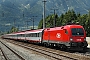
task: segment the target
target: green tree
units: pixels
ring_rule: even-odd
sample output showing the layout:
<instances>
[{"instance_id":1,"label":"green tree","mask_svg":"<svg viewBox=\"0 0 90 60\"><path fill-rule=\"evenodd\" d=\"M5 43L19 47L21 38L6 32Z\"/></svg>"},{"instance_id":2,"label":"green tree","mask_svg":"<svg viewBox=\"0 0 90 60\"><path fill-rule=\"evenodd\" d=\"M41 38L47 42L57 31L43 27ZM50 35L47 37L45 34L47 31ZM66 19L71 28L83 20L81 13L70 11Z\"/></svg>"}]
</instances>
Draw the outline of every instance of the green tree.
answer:
<instances>
[{"instance_id":1,"label":"green tree","mask_svg":"<svg viewBox=\"0 0 90 60\"><path fill-rule=\"evenodd\" d=\"M42 29L43 27L43 19L39 22L38 29Z\"/></svg>"},{"instance_id":2,"label":"green tree","mask_svg":"<svg viewBox=\"0 0 90 60\"><path fill-rule=\"evenodd\" d=\"M64 24L63 22L63 25L68 23L71 22L76 22L74 21L78 18L77 17L74 11L73 10L69 10L69 11L65 13L63 20Z\"/></svg>"},{"instance_id":3,"label":"green tree","mask_svg":"<svg viewBox=\"0 0 90 60\"><path fill-rule=\"evenodd\" d=\"M87 19L85 23L86 26L84 27L86 31L87 36L89 36L90 38L90 10L87 18Z\"/></svg>"},{"instance_id":4,"label":"green tree","mask_svg":"<svg viewBox=\"0 0 90 60\"><path fill-rule=\"evenodd\" d=\"M18 28L14 27L12 27L10 31L10 33L14 32L18 32Z\"/></svg>"},{"instance_id":5,"label":"green tree","mask_svg":"<svg viewBox=\"0 0 90 60\"><path fill-rule=\"evenodd\" d=\"M45 19L45 26L46 28L54 26L53 25L54 17L53 13L52 15L48 15ZM39 23L38 28L40 28L38 29L43 28L43 18ZM56 21L57 19L57 17L59 16L55 16Z\"/></svg>"},{"instance_id":6,"label":"green tree","mask_svg":"<svg viewBox=\"0 0 90 60\"><path fill-rule=\"evenodd\" d=\"M64 14L61 14L60 18L59 16L57 22L57 26L61 26L65 23L63 23L64 18Z\"/></svg>"}]
</instances>

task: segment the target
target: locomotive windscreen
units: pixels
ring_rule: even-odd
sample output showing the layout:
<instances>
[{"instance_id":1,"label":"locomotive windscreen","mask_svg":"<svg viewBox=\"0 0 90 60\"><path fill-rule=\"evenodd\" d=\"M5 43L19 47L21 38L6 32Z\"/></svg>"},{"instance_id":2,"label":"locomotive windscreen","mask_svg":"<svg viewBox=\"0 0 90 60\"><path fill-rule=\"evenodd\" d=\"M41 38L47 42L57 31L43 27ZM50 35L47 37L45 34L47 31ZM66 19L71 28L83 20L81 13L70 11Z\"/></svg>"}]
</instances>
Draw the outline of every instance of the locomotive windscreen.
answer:
<instances>
[{"instance_id":1,"label":"locomotive windscreen","mask_svg":"<svg viewBox=\"0 0 90 60\"><path fill-rule=\"evenodd\" d=\"M81 28L73 28L71 29L72 35L77 36L84 36L84 30Z\"/></svg>"}]
</instances>

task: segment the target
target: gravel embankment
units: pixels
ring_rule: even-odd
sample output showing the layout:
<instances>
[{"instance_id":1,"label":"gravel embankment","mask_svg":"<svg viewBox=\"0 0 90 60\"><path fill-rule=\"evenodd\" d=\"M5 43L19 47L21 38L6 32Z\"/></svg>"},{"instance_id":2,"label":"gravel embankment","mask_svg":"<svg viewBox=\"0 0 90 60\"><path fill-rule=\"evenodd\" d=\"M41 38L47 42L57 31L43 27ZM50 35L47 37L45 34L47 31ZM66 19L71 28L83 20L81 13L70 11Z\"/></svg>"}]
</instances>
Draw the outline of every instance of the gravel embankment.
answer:
<instances>
[{"instance_id":1,"label":"gravel embankment","mask_svg":"<svg viewBox=\"0 0 90 60\"><path fill-rule=\"evenodd\" d=\"M10 43L6 43L12 47L20 54L27 60L52 60L48 58L40 55L38 55L31 51L23 48Z\"/></svg>"}]
</instances>

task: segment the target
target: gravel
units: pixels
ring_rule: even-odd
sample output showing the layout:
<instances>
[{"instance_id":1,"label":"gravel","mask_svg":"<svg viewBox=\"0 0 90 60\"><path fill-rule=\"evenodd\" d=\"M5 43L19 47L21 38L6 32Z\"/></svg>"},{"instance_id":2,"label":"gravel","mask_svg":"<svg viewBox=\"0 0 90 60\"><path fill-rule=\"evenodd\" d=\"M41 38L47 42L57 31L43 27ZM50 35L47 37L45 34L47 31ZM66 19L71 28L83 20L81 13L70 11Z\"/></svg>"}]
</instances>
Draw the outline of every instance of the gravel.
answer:
<instances>
[{"instance_id":1,"label":"gravel","mask_svg":"<svg viewBox=\"0 0 90 60\"><path fill-rule=\"evenodd\" d=\"M7 44L13 48L15 50L27 60L52 60L44 56L37 54L33 51L31 51L27 49L21 47L13 44L12 43L8 43L7 41ZM90 49L90 37L86 37L86 41L89 43L88 46Z\"/></svg>"},{"instance_id":2,"label":"gravel","mask_svg":"<svg viewBox=\"0 0 90 60\"><path fill-rule=\"evenodd\" d=\"M27 60L52 60L48 58L47 57L36 54L32 51L26 49L13 44L9 43L6 43L10 46L20 54Z\"/></svg>"}]
</instances>

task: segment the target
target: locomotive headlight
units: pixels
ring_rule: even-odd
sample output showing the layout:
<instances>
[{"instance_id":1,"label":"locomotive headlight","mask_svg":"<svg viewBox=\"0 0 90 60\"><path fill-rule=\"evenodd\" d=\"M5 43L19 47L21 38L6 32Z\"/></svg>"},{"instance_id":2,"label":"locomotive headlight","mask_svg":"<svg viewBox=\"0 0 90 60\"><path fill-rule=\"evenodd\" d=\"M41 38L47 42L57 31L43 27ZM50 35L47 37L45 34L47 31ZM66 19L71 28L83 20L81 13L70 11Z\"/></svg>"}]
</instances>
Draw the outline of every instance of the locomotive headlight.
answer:
<instances>
[{"instance_id":1,"label":"locomotive headlight","mask_svg":"<svg viewBox=\"0 0 90 60\"><path fill-rule=\"evenodd\" d=\"M70 41L73 41L72 37L71 39L70 37Z\"/></svg>"}]
</instances>

